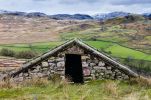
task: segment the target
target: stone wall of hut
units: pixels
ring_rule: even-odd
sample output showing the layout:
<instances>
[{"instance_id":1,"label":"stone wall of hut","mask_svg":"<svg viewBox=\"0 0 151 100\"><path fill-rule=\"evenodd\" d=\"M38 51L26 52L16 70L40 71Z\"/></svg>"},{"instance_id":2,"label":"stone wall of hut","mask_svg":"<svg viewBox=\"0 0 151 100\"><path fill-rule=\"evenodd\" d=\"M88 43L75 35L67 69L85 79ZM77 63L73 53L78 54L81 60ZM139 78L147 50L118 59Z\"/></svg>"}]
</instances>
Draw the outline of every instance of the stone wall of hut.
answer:
<instances>
[{"instance_id":1,"label":"stone wall of hut","mask_svg":"<svg viewBox=\"0 0 151 100\"><path fill-rule=\"evenodd\" d=\"M65 54L79 54L81 55L83 71L84 80L92 80L101 79L99 80L106 79L112 79L125 80L129 79L129 76L125 74L125 73L118 69L114 66L110 65L109 63L105 62L100 58L96 57L91 54L87 53L82 49L77 46L72 46L74 47L70 47L62 52L60 52L56 55L45 60L46 61L41 62L34 66L26 70L25 70L19 74L20 75L15 76L14 80L17 81L22 81L25 79L31 79L36 77L41 78L47 78L52 79L50 78L54 75L59 75L63 80L65 77Z\"/></svg>"}]
</instances>

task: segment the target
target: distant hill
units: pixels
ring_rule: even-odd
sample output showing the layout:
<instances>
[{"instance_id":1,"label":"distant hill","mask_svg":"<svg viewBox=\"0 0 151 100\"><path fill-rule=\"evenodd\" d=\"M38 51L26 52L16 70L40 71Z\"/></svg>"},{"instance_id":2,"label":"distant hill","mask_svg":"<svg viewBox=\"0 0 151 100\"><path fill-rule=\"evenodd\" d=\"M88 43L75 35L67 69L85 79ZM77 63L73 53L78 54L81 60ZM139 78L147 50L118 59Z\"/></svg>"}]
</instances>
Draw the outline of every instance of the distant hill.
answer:
<instances>
[{"instance_id":1,"label":"distant hill","mask_svg":"<svg viewBox=\"0 0 151 100\"><path fill-rule=\"evenodd\" d=\"M131 13L121 12L110 12L112 13L99 14L97 14L93 16L95 20L96 19L103 20L111 19L119 17L123 17L126 16L131 15Z\"/></svg>"},{"instance_id":2,"label":"distant hill","mask_svg":"<svg viewBox=\"0 0 151 100\"><path fill-rule=\"evenodd\" d=\"M151 19L151 13L145 13L142 15L146 18L147 18Z\"/></svg>"},{"instance_id":3,"label":"distant hill","mask_svg":"<svg viewBox=\"0 0 151 100\"><path fill-rule=\"evenodd\" d=\"M94 18L89 15L83 14L76 14L72 15L68 14L63 14L49 15L39 12L35 12L27 13L25 12L11 11L0 10L0 14L9 15L19 16L30 17L47 17L52 19L63 20L91 20Z\"/></svg>"},{"instance_id":4,"label":"distant hill","mask_svg":"<svg viewBox=\"0 0 151 100\"><path fill-rule=\"evenodd\" d=\"M135 15L137 14L133 15L135 14L131 15L133 14L121 17L117 17L110 19L109 19L104 22L114 24L120 24L133 23L133 22L145 20L145 17L141 15Z\"/></svg>"},{"instance_id":5,"label":"distant hill","mask_svg":"<svg viewBox=\"0 0 151 100\"><path fill-rule=\"evenodd\" d=\"M48 17L55 19L68 20L74 19L75 20L92 20L94 18L89 15L81 14L68 15L70 14L58 14L56 15L51 15Z\"/></svg>"},{"instance_id":6,"label":"distant hill","mask_svg":"<svg viewBox=\"0 0 151 100\"><path fill-rule=\"evenodd\" d=\"M136 14L124 12L114 12L102 14L97 14L92 16L85 14L72 14L74 15L66 14L60 14L52 15L48 15L44 13L38 12L33 12L29 13L16 11L12 11L0 10L0 14L7 15L21 16L26 17L47 17L51 19L62 20L107 20L116 18L128 16L133 15L138 15L138 14ZM146 13L142 14L139 14L139 15L139 16L143 16L143 17L151 19L151 13Z\"/></svg>"}]
</instances>

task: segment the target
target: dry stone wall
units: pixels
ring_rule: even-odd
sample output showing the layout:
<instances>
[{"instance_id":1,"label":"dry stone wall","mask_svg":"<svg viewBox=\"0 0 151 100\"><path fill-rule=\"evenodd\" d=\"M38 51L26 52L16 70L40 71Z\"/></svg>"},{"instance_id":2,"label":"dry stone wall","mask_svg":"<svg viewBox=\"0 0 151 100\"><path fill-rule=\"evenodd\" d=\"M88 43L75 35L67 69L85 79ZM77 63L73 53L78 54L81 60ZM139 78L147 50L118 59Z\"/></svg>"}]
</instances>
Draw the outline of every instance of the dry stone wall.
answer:
<instances>
[{"instance_id":1,"label":"dry stone wall","mask_svg":"<svg viewBox=\"0 0 151 100\"><path fill-rule=\"evenodd\" d=\"M51 57L44 61L32 67L27 70L25 70L18 75L13 79L16 81L23 81L25 79L31 79L36 77L41 78L45 78L43 77L50 78L51 80L51 76L55 75L56 74L60 76L60 78L64 79L65 77L65 54L70 53L75 54L79 54L81 55L83 71L83 75L85 80L90 80L101 79L99 80L106 79L113 79L124 80L128 80L130 77L120 70L116 68L116 67L109 64L105 62L100 58L97 58L90 54L84 52L84 50L83 50L78 47L72 46L74 47L69 48L63 52L58 53L57 56Z\"/></svg>"}]
</instances>

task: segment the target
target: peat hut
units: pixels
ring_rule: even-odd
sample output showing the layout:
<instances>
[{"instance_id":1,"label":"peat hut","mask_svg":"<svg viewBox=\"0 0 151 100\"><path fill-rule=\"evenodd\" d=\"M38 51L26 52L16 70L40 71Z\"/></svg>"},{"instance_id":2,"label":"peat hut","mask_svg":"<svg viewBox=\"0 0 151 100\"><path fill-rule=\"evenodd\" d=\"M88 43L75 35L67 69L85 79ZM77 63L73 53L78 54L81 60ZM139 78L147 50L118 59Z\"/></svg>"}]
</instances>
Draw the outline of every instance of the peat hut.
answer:
<instances>
[{"instance_id":1,"label":"peat hut","mask_svg":"<svg viewBox=\"0 0 151 100\"><path fill-rule=\"evenodd\" d=\"M25 79L31 79L36 77L41 78L52 78L50 77L56 74L60 76L62 79L67 78L71 81L75 83L82 83L86 80L108 79L127 80L133 77L137 77L138 75L127 67L127 66L121 64L105 54L98 51L94 48L88 45L82 41L78 39L73 39L69 41L68 41L61 45L57 47L30 61L23 65L20 69L15 72L12 73L11 76L14 80L18 81L22 81Z\"/></svg>"}]
</instances>

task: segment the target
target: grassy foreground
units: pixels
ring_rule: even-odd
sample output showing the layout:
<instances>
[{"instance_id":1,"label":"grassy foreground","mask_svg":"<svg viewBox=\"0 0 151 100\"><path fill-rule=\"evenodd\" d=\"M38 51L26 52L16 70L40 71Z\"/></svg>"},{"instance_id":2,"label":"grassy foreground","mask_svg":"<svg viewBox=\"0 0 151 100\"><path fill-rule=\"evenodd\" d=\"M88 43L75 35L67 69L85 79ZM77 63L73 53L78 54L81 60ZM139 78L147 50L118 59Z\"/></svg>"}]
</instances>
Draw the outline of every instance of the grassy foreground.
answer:
<instances>
[{"instance_id":1,"label":"grassy foreground","mask_svg":"<svg viewBox=\"0 0 151 100\"><path fill-rule=\"evenodd\" d=\"M106 80L92 81L81 85L73 84L68 84L68 83L64 81L59 83L60 82L55 83L48 81L39 79L39 80L26 81L21 85L15 85L11 83L12 84L9 83L5 84L1 82L0 87L1 87L0 92L0 100L150 100L151 98L151 89L150 81L146 80L139 79L128 82L129 81L120 81Z\"/></svg>"}]
</instances>

